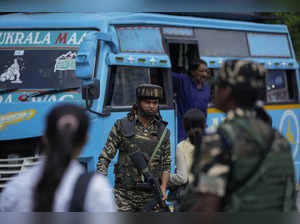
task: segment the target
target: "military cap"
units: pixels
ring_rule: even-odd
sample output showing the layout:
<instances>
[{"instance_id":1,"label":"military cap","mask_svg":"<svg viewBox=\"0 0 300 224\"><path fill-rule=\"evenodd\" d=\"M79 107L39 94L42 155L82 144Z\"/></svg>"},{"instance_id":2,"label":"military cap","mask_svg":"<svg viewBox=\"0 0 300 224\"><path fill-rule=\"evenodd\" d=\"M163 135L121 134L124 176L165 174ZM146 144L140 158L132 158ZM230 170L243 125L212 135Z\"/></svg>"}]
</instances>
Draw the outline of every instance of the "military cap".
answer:
<instances>
[{"instance_id":1,"label":"military cap","mask_svg":"<svg viewBox=\"0 0 300 224\"><path fill-rule=\"evenodd\" d=\"M217 85L228 85L235 88L248 89L253 89L251 90L260 89L265 89L265 82L266 70L263 65L252 61L242 60L228 60L223 64L221 68L218 76L214 82Z\"/></svg>"},{"instance_id":2,"label":"military cap","mask_svg":"<svg viewBox=\"0 0 300 224\"><path fill-rule=\"evenodd\" d=\"M152 84L140 84L136 89L136 95L137 99L157 99L161 100L163 96L162 88L160 86Z\"/></svg>"}]
</instances>

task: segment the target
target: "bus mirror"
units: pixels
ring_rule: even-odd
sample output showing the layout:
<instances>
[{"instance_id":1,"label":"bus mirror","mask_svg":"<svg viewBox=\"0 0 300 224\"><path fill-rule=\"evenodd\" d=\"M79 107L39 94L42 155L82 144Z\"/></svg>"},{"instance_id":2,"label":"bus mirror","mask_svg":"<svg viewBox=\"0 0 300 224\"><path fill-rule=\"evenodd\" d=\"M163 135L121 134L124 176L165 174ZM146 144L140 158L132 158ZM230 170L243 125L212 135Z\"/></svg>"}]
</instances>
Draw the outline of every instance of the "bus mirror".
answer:
<instances>
[{"instance_id":1,"label":"bus mirror","mask_svg":"<svg viewBox=\"0 0 300 224\"><path fill-rule=\"evenodd\" d=\"M115 40L114 41L112 37L110 34L101 32L89 32L85 37L80 46L77 53L76 60L75 58L76 64L76 68L75 73L76 77L80 79L89 80L93 78L93 76L95 68L95 64L97 49L97 44L98 40L101 40L107 43L111 48L114 53L118 53L118 46Z\"/></svg>"},{"instance_id":2,"label":"bus mirror","mask_svg":"<svg viewBox=\"0 0 300 224\"><path fill-rule=\"evenodd\" d=\"M89 100L98 99L100 95L100 81L97 79L92 79L94 80L87 81L83 81L82 90L82 98L85 99Z\"/></svg>"},{"instance_id":3,"label":"bus mirror","mask_svg":"<svg viewBox=\"0 0 300 224\"><path fill-rule=\"evenodd\" d=\"M76 63L76 67L75 74L77 78L82 79L89 80L87 79L92 79L94 71L95 65L96 54L97 46L97 41L96 32L91 32L86 35L86 36L80 46L77 53L76 60L75 58Z\"/></svg>"}]
</instances>

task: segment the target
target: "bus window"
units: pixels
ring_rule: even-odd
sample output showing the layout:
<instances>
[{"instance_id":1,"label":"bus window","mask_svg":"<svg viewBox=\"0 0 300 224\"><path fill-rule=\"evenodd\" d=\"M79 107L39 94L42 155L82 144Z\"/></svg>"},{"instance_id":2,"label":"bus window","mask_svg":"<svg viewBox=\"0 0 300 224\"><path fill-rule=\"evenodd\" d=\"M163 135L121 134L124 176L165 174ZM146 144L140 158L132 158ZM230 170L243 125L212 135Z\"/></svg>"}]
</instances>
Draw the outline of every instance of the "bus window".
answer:
<instances>
[{"instance_id":1,"label":"bus window","mask_svg":"<svg viewBox=\"0 0 300 224\"><path fill-rule=\"evenodd\" d=\"M291 101L295 101L297 98L297 90L296 83L295 71L289 70L269 70L266 79L266 103L279 103ZM214 87L212 84L211 89L211 96L209 104L210 108L214 106L214 98L215 90L214 92ZM219 76L218 75L218 73L219 69L211 69L211 73L213 77Z\"/></svg>"},{"instance_id":2,"label":"bus window","mask_svg":"<svg viewBox=\"0 0 300 224\"><path fill-rule=\"evenodd\" d=\"M286 34L275 34L259 33L255 33L249 32L250 33L247 33L248 44L249 42L250 55L253 57L286 57L290 58L291 56L291 51L289 46L288 35Z\"/></svg>"},{"instance_id":3,"label":"bus window","mask_svg":"<svg viewBox=\"0 0 300 224\"><path fill-rule=\"evenodd\" d=\"M52 50L29 50L19 51L23 54L18 56L15 55L17 51L13 50L0 50L0 88L38 89L57 89L77 87L80 86L81 81L77 79L74 73L75 67L75 58L77 50L61 49L56 49Z\"/></svg>"},{"instance_id":4,"label":"bus window","mask_svg":"<svg viewBox=\"0 0 300 224\"><path fill-rule=\"evenodd\" d=\"M296 95L295 76L295 72L291 71L283 70L269 70L266 79L267 101L269 103L285 102L287 101L296 100Z\"/></svg>"},{"instance_id":5,"label":"bus window","mask_svg":"<svg viewBox=\"0 0 300 224\"><path fill-rule=\"evenodd\" d=\"M152 53L161 54L165 53L164 50L163 45L160 28L159 27L145 26L128 26L126 27L116 27L117 32L119 40L121 53L122 52L129 52Z\"/></svg>"},{"instance_id":6,"label":"bus window","mask_svg":"<svg viewBox=\"0 0 300 224\"><path fill-rule=\"evenodd\" d=\"M183 43L169 43L169 53L172 66L172 71L178 73L187 73L188 69L189 63L191 60L199 58L198 46L197 44Z\"/></svg>"},{"instance_id":7,"label":"bus window","mask_svg":"<svg viewBox=\"0 0 300 224\"><path fill-rule=\"evenodd\" d=\"M201 56L205 56L214 57L218 56L220 57L224 56L225 57L248 57L249 55L248 42L247 44L246 32L240 31L226 30L204 29L196 29L196 34L198 41L199 45L199 49Z\"/></svg>"},{"instance_id":8,"label":"bus window","mask_svg":"<svg viewBox=\"0 0 300 224\"><path fill-rule=\"evenodd\" d=\"M167 80L167 70L159 68L131 67L126 66L112 66L111 69L108 87L105 102L105 106L115 107L122 106L130 106L136 102L136 88L139 84L146 83L150 83L158 85L162 87L164 96L160 104L167 104L168 92L169 87Z\"/></svg>"}]
</instances>

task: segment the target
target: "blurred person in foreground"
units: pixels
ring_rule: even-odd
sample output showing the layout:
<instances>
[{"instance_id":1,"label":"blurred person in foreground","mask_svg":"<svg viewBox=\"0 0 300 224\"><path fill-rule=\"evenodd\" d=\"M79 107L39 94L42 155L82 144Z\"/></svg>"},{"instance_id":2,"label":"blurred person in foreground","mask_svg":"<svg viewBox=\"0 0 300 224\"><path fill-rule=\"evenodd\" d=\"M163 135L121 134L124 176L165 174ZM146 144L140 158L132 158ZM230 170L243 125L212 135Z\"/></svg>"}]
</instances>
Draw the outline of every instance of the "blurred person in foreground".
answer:
<instances>
[{"instance_id":1,"label":"blurred person in foreground","mask_svg":"<svg viewBox=\"0 0 300 224\"><path fill-rule=\"evenodd\" d=\"M203 136L199 154L195 157L192 171L193 179L189 185L180 210L185 211L206 211L211 212L218 211L241 212L295 211L295 192L294 167L290 146L287 141L277 130L273 129L270 122L264 115L256 113L255 104L265 94L265 80L266 70L261 64L243 60L231 60L224 63L216 80L215 106L226 113L226 117L223 123L215 130L208 130Z\"/></svg>"},{"instance_id":2,"label":"blurred person in foreground","mask_svg":"<svg viewBox=\"0 0 300 224\"><path fill-rule=\"evenodd\" d=\"M0 197L0 211L7 212L65 212L72 211L71 207L73 200L78 196L74 194L75 187L79 177L85 172L84 168L76 158L81 152L88 138L89 119L84 109L71 104L64 104L53 108L47 116L46 129L43 138L45 145L45 155L42 155L37 165L26 170L9 182ZM81 203L82 211L93 212L111 212L116 211L115 205L113 201L112 190L105 177L99 174L94 174L89 181L88 187Z\"/></svg>"}]
</instances>

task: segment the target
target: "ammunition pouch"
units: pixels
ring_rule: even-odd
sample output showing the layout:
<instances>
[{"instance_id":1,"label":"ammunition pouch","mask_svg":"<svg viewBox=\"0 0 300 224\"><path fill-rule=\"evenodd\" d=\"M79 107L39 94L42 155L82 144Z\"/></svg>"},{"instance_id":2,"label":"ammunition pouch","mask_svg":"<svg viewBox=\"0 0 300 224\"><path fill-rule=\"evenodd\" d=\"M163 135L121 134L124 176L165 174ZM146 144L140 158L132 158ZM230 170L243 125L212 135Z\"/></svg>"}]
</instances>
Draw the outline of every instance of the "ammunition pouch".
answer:
<instances>
[{"instance_id":1,"label":"ammunition pouch","mask_svg":"<svg viewBox=\"0 0 300 224\"><path fill-rule=\"evenodd\" d=\"M149 192L153 192L153 188L150 183L145 182L145 183L143 182L138 183L136 185L136 189L139 190Z\"/></svg>"},{"instance_id":2,"label":"ammunition pouch","mask_svg":"<svg viewBox=\"0 0 300 224\"><path fill-rule=\"evenodd\" d=\"M120 125L121 132L123 136L128 138L134 136L135 134L135 120L129 120L127 117L122 119L121 118Z\"/></svg>"}]
</instances>

